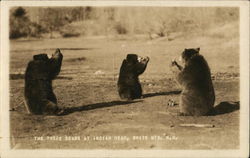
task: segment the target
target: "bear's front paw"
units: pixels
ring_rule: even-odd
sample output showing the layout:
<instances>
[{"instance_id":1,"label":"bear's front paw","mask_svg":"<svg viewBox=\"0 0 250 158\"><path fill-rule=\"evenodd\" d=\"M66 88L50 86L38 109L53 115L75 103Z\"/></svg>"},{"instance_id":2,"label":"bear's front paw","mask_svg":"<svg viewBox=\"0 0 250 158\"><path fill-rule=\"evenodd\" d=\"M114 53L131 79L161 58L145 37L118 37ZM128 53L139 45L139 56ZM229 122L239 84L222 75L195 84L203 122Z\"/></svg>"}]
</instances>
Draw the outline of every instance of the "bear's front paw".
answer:
<instances>
[{"instance_id":1,"label":"bear's front paw","mask_svg":"<svg viewBox=\"0 0 250 158\"><path fill-rule=\"evenodd\" d=\"M172 66L174 66L178 65L176 61L177 60L172 60L171 63Z\"/></svg>"}]
</instances>

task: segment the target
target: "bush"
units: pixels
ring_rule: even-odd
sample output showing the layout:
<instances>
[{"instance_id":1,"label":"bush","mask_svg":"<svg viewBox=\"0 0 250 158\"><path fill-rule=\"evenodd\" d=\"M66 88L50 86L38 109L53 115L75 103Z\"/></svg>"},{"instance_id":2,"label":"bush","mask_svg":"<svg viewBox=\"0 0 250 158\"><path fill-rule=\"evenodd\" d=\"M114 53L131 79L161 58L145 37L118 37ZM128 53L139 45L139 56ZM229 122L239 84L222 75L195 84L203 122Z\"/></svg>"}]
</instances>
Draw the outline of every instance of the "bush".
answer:
<instances>
[{"instance_id":1,"label":"bush","mask_svg":"<svg viewBox=\"0 0 250 158\"><path fill-rule=\"evenodd\" d=\"M22 7L18 7L18 8L14 10L15 11L11 13L10 20L10 31L9 36L10 38L14 38L25 37L29 35L30 30L29 26L30 22L29 18L26 15L26 11Z\"/></svg>"},{"instance_id":2,"label":"bush","mask_svg":"<svg viewBox=\"0 0 250 158\"><path fill-rule=\"evenodd\" d=\"M124 26L119 22L116 24L115 24L114 28L118 34L127 34L128 30L124 27L126 26Z\"/></svg>"},{"instance_id":3,"label":"bush","mask_svg":"<svg viewBox=\"0 0 250 158\"><path fill-rule=\"evenodd\" d=\"M11 11L10 22L10 27L9 38L13 39L17 38L30 36L33 37L40 37L40 34L46 32L46 30L40 25L36 23L31 22L29 18L26 14L26 10L24 8L20 7L17 7L12 13Z\"/></svg>"},{"instance_id":4,"label":"bush","mask_svg":"<svg viewBox=\"0 0 250 158\"><path fill-rule=\"evenodd\" d=\"M34 37L41 37L41 34L44 33L48 32L45 28L40 25L36 23L30 23L29 27L30 29L29 36Z\"/></svg>"},{"instance_id":5,"label":"bush","mask_svg":"<svg viewBox=\"0 0 250 158\"><path fill-rule=\"evenodd\" d=\"M66 33L61 33L62 36L66 38L71 37L76 37L80 36L80 33L76 33L68 32Z\"/></svg>"},{"instance_id":6,"label":"bush","mask_svg":"<svg viewBox=\"0 0 250 158\"><path fill-rule=\"evenodd\" d=\"M66 25L59 30L61 31L59 31L62 36L63 37L67 37L65 38L70 37L77 37L81 35L79 26L73 23Z\"/></svg>"}]
</instances>

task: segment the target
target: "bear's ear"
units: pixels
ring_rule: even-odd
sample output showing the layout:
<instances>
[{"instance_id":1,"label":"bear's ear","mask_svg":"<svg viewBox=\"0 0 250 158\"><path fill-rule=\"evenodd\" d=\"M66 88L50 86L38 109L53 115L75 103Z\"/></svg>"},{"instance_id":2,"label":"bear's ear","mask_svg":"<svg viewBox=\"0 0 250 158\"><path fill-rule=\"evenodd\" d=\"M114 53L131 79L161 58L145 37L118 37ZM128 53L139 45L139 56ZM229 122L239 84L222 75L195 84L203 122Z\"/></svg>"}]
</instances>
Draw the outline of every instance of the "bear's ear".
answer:
<instances>
[{"instance_id":1,"label":"bear's ear","mask_svg":"<svg viewBox=\"0 0 250 158\"><path fill-rule=\"evenodd\" d=\"M196 51L199 53L200 49L199 47L195 49L197 50Z\"/></svg>"},{"instance_id":2,"label":"bear's ear","mask_svg":"<svg viewBox=\"0 0 250 158\"><path fill-rule=\"evenodd\" d=\"M185 48L184 51L185 51L189 50Z\"/></svg>"}]
</instances>

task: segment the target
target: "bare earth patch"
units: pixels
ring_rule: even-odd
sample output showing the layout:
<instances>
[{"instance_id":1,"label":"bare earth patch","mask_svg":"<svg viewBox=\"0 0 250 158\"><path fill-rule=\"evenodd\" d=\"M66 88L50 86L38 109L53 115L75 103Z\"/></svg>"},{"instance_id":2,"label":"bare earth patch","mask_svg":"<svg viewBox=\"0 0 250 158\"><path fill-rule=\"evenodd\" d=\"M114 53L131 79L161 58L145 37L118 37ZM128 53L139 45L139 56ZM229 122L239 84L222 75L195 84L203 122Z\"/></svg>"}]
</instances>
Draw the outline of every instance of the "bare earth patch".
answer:
<instances>
[{"instance_id":1,"label":"bare earth patch","mask_svg":"<svg viewBox=\"0 0 250 158\"><path fill-rule=\"evenodd\" d=\"M224 43L228 40L222 38L216 40L202 39L207 42L200 43L201 51L211 67L216 96L216 105L217 114L213 116L194 117L177 115L179 109L178 105L179 101L180 89L171 72L169 66L171 59L178 56L187 45L191 47L196 44L182 39L170 41L162 41L151 44L144 40L130 41L108 41L104 39L83 39L79 38L68 39L56 39L40 41L26 42L11 41L10 90L10 100L11 146L16 149L38 149L42 148L61 149L235 149L239 148L239 79L238 46L234 48L221 47L220 43ZM28 115L25 109L23 94L24 83L23 74L27 63L36 53L52 53L54 48L65 48L62 52L64 56L62 70L58 78L53 83L54 91L57 96L59 106L70 108L70 112L62 116L36 116ZM146 71L140 78L144 93L144 98L130 102L123 102L119 100L116 84L121 62L127 53L135 53L145 56L150 56L151 60ZM212 128L186 127L180 126L180 124L213 124ZM176 102L177 106L168 106L169 99ZM224 54L232 54L225 60ZM84 47L92 49L83 49L82 42Z\"/></svg>"}]
</instances>

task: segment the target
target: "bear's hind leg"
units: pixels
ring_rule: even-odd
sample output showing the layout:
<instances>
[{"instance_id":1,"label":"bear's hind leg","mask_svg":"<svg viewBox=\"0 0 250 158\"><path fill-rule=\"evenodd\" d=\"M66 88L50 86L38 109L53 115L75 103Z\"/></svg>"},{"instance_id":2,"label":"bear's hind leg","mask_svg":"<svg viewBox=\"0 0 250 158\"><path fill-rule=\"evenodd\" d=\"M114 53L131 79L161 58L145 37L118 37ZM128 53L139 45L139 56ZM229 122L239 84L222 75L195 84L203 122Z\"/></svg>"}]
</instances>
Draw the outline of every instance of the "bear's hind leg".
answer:
<instances>
[{"instance_id":1,"label":"bear's hind leg","mask_svg":"<svg viewBox=\"0 0 250 158\"><path fill-rule=\"evenodd\" d=\"M44 107L43 113L47 115L56 115L60 110L61 109L57 106L58 105L48 100L43 104L45 104Z\"/></svg>"},{"instance_id":2,"label":"bear's hind leg","mask_svg":"<svg viewBox=\"0 0 250 158\"><path fill-rule=\"evenodd\" d=\"M132 94L133 99L141 99L142 97L142 89L140 83L138 83L133 90L133 96Z\"/></svg>"},{"instance_id":3,"label":"bear's hind leg","mask_svg":"<svg viewBox=\"0 0 250 158\"><path fill-rule=\"evenodd\" d=\"M119 93L121 100L128 101L133 99L131 94L131 90L127 89L122 89L124 90L119 91Z\"/></svg>"},{"instance_id":4,"label":"bear's hind leg","mask_svg":"<svg viewBox=\"0 0 250 158\"><path fill-rule=\"evenodd\" d=\"M193 107L192 102L190 102L190 100L189 96L186 95L188 94L182 93L180 98L180 102L179 105L180 111L178 115L183 116L192 116L194 112L193 113L194 108Z\"/></svg>"},{"instance_id":5,"label":"bear's hind leg","mask_svg":"<svg viewBox=\"0 0 250 158\"><path fill-rule=\"evenodd\" d=\"M39 115L43 114L43 107L44 103L39 101L39 100L36 99L38 98L33 99L32 97L32 99L25 97L25 101L24 102L26 109L28 113L28 114L32 114Z\"/></svg>"}]
</instances>

